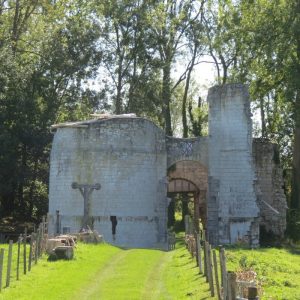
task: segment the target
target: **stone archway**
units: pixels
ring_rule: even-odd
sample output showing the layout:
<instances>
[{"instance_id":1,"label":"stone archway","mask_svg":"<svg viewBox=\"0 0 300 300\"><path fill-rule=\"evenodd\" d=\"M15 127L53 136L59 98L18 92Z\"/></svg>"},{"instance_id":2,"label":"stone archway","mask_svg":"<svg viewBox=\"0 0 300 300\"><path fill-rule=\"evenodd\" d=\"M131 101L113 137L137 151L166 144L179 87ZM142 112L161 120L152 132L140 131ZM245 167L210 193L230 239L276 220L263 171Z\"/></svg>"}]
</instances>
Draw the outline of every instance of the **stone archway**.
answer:
<instances>
[{"instance_id":1,"label":"stone archway","mask_svg":"<svg viewBox=\"0 0 300 300\"><path fill-rule=\"evenodd\" d=\"M195 224L198 224L199 217L205 229L206 228L207 212L206 208L207 204L206 197L208 185L208 172L207 167L202 164L198 161L188 160L182 160L177 162L176 162L168 168L168 193L180 193L191 194L193 195L194 209L194 214Z\"/></svg>"}]
</instances>

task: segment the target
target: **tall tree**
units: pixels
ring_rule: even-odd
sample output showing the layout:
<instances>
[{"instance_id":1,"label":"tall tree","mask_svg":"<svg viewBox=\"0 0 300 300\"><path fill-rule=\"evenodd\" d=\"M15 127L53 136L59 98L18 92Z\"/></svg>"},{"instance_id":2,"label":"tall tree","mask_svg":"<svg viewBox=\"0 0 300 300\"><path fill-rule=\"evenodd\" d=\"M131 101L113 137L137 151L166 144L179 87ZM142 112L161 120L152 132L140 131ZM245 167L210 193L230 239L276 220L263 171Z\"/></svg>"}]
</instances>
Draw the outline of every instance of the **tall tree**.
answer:
<instances>
[{"instance_id":1,"label":"tall tree","mask_svg":"<svg viewBox=\"0 0 300 300\"><path fill-rule=\"evenodd\" d=\"M47 1L34 1L20 0L1 2L0 17L2 28L0 39L0 129L0 140L2 146L0 150L0 202L2 214L18 213L24 217L38 216L47 212L47 193L49 150L52 137L49 131L49 126L55 122L68 118L72 118L72 114L86 107L86 113L91 112L93 107L101 105L97 93L84 87L84 80L92 75L97 69L100 58L96 43L99 35L99 28L95 22L89 18L91 9L86 1L73 1L61 0L54 3Z\"/></svg>"},{"instance_id":2,"label":"tall tree","mask_svg":"<svg viewBox=\"0 0 300 300\"><path fill-rule=\"evenodd\" d=\"M152 13L149 14L149 25L151 29L152 41L152 48L157 52L159 59L159 63L162 73L161 101L164 120L164 126L166 134L171 136L173 134L172 125L170 104L172 99L172 78L171 80L172 67L180 52L179 50L185 40L185 36L192 21L197 19L200 13L200 8L195 5L196 1L190 0L168 0L166 1L156 1Z\"/></svg>"}]
</instances>

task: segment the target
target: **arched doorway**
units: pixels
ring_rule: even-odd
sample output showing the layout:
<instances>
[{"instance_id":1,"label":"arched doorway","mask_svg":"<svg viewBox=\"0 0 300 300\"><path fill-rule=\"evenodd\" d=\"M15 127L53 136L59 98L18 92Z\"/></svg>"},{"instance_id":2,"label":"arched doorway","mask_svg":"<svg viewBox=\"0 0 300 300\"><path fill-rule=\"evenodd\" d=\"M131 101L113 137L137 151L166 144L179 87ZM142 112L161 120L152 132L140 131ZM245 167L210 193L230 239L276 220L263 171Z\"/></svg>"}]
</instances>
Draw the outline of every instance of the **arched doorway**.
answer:
<instances>
[{"instance_id":1,"label":"arched doorway","mask_svg":"<svg viewBox=\"0 0 300 300\"><path fill-rule=\"evenodd\" d=\"M203 228L206 229L206 222L207 218L206 213L206 197L208 182L207 168L198 161L187 160L183 160L175 163L168 168L168 195L171 200L168 209L168 225L172 226L172 213L181 208L181 212L182 224L185 213L191 214L195 222L196 229L199 229L199 219Z\"/></svg>"}]
</instances>

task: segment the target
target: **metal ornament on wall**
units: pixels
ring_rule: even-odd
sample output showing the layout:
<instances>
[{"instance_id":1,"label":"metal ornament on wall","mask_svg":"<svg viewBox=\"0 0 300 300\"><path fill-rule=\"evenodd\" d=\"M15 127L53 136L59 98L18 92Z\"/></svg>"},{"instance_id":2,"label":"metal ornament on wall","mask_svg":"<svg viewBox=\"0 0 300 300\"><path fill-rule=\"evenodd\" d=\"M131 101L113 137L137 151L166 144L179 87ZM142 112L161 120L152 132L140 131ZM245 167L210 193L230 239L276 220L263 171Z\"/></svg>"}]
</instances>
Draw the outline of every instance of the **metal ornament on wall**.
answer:
<instances>
[{"instance_id":1,"label":"metal ornament on wall","mask_svg":"<svg viewBox=\"0 0 300 300\"><path fill-rule=\"evenodd\" d=\"M181 144L181 155L184 156L191 156L193 151L193 144L190 142L183 142L179 143Z\"/></svg>"}]
</instances>

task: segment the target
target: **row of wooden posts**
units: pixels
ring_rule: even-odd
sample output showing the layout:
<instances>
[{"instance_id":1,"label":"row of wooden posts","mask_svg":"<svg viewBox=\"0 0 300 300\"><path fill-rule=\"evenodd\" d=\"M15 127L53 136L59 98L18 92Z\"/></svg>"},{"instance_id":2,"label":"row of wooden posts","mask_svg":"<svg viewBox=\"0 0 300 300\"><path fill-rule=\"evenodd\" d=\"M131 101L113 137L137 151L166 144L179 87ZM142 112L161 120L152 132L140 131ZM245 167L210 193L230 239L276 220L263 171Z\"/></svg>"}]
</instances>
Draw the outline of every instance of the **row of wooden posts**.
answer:
<instances>
[{"instance_id":1,"label":"row of wooden posts","mask_svg":"<svg viewBox=\"0 0 300 300\"><path fill-rule=\"evenodd\" d=\"M28 236L27 229L25 229L24 234L20 234L16 243L11 240L9 242L8 251L7 256L5 255L5 249L3 248L0 249L0 291L2 290L3 284L3 280L6 280L5 287L9 287L11 280L12 276L13 258L13 249L16 244L17 249L16 260L15 259L16 267L16 280L20 280L20 275L23 271L24 276L29 272L30 272L33 264L37 264L38 260L41 256L45 249L46 240L47 232L47 223L45 218L43 216L43 220L40 224L37 229ZM3 278L4 265L5 257L7 258L6 267L6 278ZM29 251L28 251L27 243L29 239ZM21 260L23 257L23 262L21 266Z\"/></svg>"},{"instance_id":2,"label":"row of wooden posts","mask_svg":"<svg viewBox=\"0 0 300 300\"><path fill-rule=\"evenodd\" d=\"M259 299L257 293L258 295L257 287L251 286L247 287L248 298L237 297L237 286L236 273L227 271L225 249L220 247L219 252L219 261L217 258L217 252L209 243L205 238L205 232L202 230L202 234L196 233L192 235L186 233L185 238L186 245L193 258L195 257L197 265L199 269L200 274L204 274L209 285L210 292L212 297L217 296L218 300L231 300L244 299L255 300ZM220 276L218 275L220 270Z\"/></svg>"}]
</instances>

